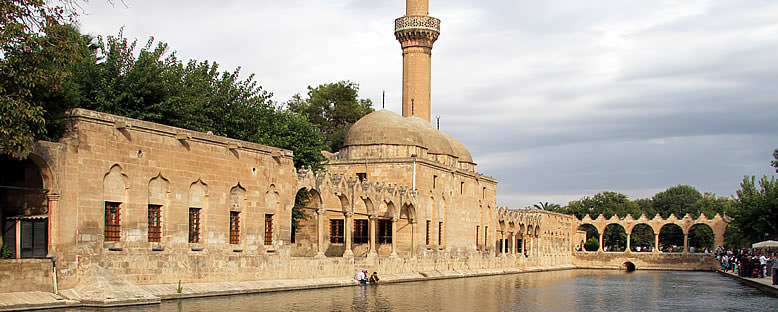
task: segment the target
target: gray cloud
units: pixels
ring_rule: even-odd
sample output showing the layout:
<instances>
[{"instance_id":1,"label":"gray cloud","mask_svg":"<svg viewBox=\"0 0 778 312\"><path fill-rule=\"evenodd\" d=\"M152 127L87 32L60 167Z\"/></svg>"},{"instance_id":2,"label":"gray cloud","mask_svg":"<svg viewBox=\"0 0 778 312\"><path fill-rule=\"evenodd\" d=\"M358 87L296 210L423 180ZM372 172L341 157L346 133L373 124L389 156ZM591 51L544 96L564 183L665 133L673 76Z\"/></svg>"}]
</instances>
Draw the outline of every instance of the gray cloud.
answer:
<instances>
[{"instance_id":1,"label":"gray cloud","mask_svg":"<svg viewBox=\"0 0 778 312\"><path fill-rule=\"evenodd\" d=\"M605 190L619 191L633 197L647 197L672 185L687 184L725 196L734 192L743 175L773 174L768 164L772 149L778 147L778 93L775 88L778 78L778 3L768 0L651 2L641 1L498 1L430 0L430 14L442 19L442 33L433 51L432 112L441 116L441 129L468 145L481 171L500 180L498 203L518 208L543 200L561 203ZM387 91L387 109L400 111L402 63L400 49L392 34L394 19L404 14L404 1L352 0L326 1L128 1L129 8L110 8L97 1L88 3L89 16L82 17L82 31L114 35L123 24L128 35L142 40L151 35L170 44L182 58L218 61L226 71L240 65L281 102L310 85L347 79L360 83L362 95L380 106L382 89Z\"/></svg>"}]
</instances>

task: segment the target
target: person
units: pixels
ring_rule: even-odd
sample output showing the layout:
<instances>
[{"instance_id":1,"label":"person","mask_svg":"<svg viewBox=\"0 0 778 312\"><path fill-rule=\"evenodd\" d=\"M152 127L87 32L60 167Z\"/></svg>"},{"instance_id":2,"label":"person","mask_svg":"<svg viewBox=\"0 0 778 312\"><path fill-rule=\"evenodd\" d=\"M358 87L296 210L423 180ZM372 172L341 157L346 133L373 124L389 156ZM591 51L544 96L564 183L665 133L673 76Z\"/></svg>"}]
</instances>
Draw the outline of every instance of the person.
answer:
<instances>
[{"instance_id":1,"label":"person","mask_svg":"<svg viewBox=\"0 0 778 312\"><path fill-rule=\"evenodd\" d=\"M356 274L354 278L357 281L361 284L366 284L368 280L367 277L367 270L365 269L363 269Z\"/></svg>"},{"instance_id":2,"label":"person","mask_svg":"<svg viewBox=\"0 0 778 312\"><path fill-rule=\"evenodd\" d=\"M373 272L371 276L369 278L369 283L375 285L377 284L380 279L377 274L377 272Z\"/></svg>"},{"instance_id":3,"label":"person","mask_svg":"<svg viewBox=\"0 0 778 312\"><path fill-rule=\"evenodd\" d=\"M765 254L763 254L759 257L760 267L760 278L764 278L767 274L766 275L767 267L767 263L769 260Z\"/></svg>"}]
</instances>

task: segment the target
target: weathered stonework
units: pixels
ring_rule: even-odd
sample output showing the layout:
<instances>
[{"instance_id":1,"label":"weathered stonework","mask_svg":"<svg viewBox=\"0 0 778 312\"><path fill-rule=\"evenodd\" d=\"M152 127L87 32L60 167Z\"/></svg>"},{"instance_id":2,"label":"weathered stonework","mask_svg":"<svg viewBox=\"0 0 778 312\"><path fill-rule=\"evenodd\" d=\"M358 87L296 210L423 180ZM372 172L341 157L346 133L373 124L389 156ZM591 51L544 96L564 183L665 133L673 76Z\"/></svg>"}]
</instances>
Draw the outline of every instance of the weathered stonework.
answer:
<instances>
[{"instance_id":1,"label":"weathered stonework","mask_svg":"<svg viewBox=\"0 0 778 312\"><path fill-rule=\"evenodd\" d=\"M721 218L646 219L589 217L579 220L572 216L540 210L516 210L497 206L497 179L478 173L468 150L461 142L431 127L429 102L430 50L439 33L439 20L428 16L428 0L407 0L406 16L396 20L396 37L402 43L404 59L403 116L382 109L367 115L352 126L339 153L328 153L324 171L294 170L291 151L83 109L74 109L67 115L68 132L57 142L37 142L19 178L22 188L35 190L37 196L4 196L4 203L16 202L14 209L0 209L0 217L21 224L7 232L19 246L22 226L46 224L38 232L48 239L32 251L44 253L35 259L0 260L0 292L27 290L53 291L80 302L124 304L128 298L141 298L141 303L159 302L152 289L175 289L177 283L187 284L292 279L341 278L363 268L389 275L458 276L579 267L615 269L629 262L639 268L714 269L710 255L578 252L586 233L577 230L581 224L592 224L600 230L615 222L630 232L636 224L646 223L657 232L666 223L678 224L686 235L694 223L712 226L719 246L727 223ZM306 204L295 208L295 195L302 189L311 194ZM292 209L300 209L304 214L293 233Z\"/></svg>"}]
</instances>

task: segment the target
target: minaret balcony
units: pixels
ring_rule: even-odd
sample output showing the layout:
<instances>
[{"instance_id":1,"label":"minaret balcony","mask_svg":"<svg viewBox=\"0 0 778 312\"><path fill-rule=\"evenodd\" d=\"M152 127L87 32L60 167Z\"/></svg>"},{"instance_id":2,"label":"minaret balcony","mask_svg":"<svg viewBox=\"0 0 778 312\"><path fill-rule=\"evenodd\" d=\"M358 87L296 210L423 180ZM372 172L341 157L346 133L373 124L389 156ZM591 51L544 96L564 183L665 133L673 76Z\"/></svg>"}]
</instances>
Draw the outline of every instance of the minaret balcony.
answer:
<instances>
[{"instance_id":1,"label":"minaret balcony","mask_svg":"<svg viewBox=\"0 0 778 312\"><path fill-rule=\"evenodd\" d=\"M425 30L432 31L439 34L440 30L440 20L436 18L424 15L413 15L409 16L405 16L395 19L395 32L399 32L409 30Z\"/></svg>"}]
</instances>

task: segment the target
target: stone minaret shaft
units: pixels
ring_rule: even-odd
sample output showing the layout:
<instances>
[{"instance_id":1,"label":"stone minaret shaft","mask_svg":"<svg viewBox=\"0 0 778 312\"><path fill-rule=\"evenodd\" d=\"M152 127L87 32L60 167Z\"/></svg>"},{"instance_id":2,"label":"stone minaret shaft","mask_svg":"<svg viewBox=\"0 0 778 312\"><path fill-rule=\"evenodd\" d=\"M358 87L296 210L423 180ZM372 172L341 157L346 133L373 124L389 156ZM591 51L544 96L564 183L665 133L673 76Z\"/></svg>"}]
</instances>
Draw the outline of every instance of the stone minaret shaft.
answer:
<instances>
[{"instance_id":1,"label":"stone minaret shaft","mask_svg":"<svg viewBox=\"0 0 778 312\"><path fill-rule=\"evenodd\" d=\"M406 15L395 20L395 37L401 44L403 55L403 82L402 115L406 117L411 116L417 116L430 122L431 52L432 48L440 33L440 19L428 16L428 0L406 0Z\"/></svg>"}]
</instances>

